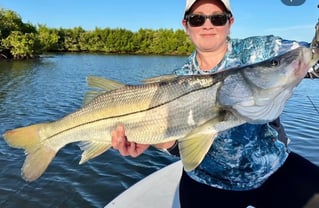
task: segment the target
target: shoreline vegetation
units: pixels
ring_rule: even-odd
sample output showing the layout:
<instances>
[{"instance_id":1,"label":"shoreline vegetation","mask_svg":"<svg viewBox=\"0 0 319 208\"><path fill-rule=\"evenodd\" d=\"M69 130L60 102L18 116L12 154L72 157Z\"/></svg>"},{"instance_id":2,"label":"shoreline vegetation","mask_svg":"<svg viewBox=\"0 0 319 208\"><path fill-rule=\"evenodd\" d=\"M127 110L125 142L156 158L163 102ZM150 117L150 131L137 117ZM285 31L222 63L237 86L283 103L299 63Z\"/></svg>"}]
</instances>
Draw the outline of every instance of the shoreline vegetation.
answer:
<instances>
[{"instance_id":1,"label":"shoreline vegetation","mask_svg":"<svg viewBox=\"0 0 319 208\"><path fill-rule=\"evenodd\" d=\"M116 54L158 55L188 55L193 51L193 47L184 30L180 29L176 30L170 29L159 29L155 30L149 29L140 29L136 32L121 28L102 28L96 27L95 30L88 31L79 26L71 29L59 28L50 28L45 25L38 24L36 26L30 23L23 23L20 15L13 11L0 8L0 60L16 60L33 59L38 57L44 53L53 52L78 52Z\"/></svg>"}]
</instances>

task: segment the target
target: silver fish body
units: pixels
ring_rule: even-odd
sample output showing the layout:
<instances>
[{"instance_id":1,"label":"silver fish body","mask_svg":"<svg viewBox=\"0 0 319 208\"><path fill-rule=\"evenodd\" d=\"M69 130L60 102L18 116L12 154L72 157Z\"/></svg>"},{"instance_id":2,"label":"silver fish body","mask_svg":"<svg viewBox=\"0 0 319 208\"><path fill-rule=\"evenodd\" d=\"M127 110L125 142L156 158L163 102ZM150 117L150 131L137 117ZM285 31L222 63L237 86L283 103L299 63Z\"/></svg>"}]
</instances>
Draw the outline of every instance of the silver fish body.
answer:
<instances>
[{"instance_id":1,"label":"silver fish body","mask_svg":"<svg viewBox=\"0 0 319 208\"><path fill-rule=\"evenodd\" d=\"M80 146L83 152L80 164L101 154L111 147L111 130L120 124L124 124L128 139L137 143L154 144L174 140L178 140L181 157L185 170L189 171L194 169L202 160L219 132L237 126L246 122L255 123L263 123L271 121L278 117L282 111L287 100L291 95L294 89L303 78L309 69L318 59L318 54L312 54L312 49L301 47L281 55L257 64L226 70L213 75L175 76L175 75L159 77L147 80L142 85L126 85L110 80L94 77L89 77L88 82L91 87L101 88L103 90L89 92L86 98L86 103L83 107L59 120L49 123L37 124L8 131L4 133L4 137L9 146L25 149L26 157L22 170L23 178L28 181L33 181L41 176L58 151L67 144L75 142L81 142Z\"/></svg>"}]
</instances>

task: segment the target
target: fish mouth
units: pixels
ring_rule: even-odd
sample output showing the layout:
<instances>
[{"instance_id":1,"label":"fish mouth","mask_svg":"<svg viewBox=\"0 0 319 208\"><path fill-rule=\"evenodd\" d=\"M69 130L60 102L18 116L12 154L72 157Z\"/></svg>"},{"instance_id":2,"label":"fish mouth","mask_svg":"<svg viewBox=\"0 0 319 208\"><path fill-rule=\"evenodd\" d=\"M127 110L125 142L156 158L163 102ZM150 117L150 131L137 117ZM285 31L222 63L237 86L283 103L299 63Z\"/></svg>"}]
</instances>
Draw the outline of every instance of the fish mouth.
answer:
<instances>
[{"instance_id":1,"label":"fish mouth","mask_svg":"<svg viewBox=\"0 0 319 208\"><path fill-rule=\"evenodd\" d=\"M295 71L294 75L298 78L304 77L304 76L306 72L310 68L309 64L306 63L306 62L299 60L294 60L298 63L295 64L299 67L295 68L300 70L295 70Z\"/></svg>"},{"instance_id":2,"label":"fish mouth","mask_svg":"<svg viewBox=\"0 0 319 208\"><path fill-rule=\"evenodd\" d=\"M315 60L315 62L312 66L312 68L310 65L309 69L310 68L309 72L316 77L319 77L319 48L318 48L319 46L319 45L317 45L318 47L311 47L312 59L313 60Z\"/></svg>"},{"instance_id":3,"label":"fish mouth","mask_svg":"<svg viewBox=\"0 0 319 208\"><path fill-rule=\"evenodd\" d=\"M311 43L311 48L318 51L315 53L318 53L319 43L319 19L315 27L315 30L316 28L315 34Z\"/></svg>"}]
</instances>

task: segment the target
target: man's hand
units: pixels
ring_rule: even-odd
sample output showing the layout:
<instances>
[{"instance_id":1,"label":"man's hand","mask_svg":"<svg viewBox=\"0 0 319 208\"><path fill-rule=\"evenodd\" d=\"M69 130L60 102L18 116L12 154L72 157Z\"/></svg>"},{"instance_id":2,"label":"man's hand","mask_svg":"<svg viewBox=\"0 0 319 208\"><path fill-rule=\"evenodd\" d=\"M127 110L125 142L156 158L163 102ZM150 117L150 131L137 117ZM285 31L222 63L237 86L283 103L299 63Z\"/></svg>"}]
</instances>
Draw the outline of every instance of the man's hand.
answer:
<instances>
[{"instance_id":1,"label":"man's hand","mask_svg":"<svg viewBox=\"0 0 319 208\"><path fill-rule=\"evenodd\" d=\"M125 129L123 125L119 125L116 129L111 132L112 140L112 144L113 148L118 150L119 151L121 155L126 156L137 157L141 154L147 149L148 149L150 145L148 144L138 144L134 142L129 142L125 134Z\"/></svg>"}]
</instances>

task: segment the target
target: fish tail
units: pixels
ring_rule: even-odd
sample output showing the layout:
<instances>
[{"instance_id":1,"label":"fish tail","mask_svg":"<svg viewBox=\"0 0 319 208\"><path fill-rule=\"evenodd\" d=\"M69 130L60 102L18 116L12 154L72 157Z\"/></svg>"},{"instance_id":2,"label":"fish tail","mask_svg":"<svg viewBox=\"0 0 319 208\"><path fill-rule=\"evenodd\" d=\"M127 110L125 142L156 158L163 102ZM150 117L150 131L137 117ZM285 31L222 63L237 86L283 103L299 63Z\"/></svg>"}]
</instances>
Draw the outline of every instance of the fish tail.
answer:
<instances>
[{"instance_id":1,"label":"fish tail","mask_svg":"<svg viewBox=\"0 0 319 208\"><path fill-rule=\"evenodd\" d=\"M7 143L12 147L24 149L26 154L26 158L23 165L22 170L22 177L27 181L33 181L40 177L46 169L52 160L55 156L57 151L45 145L45 144L41 138L38 133L39 131L45 124L37 124L29 126L10 130L4 133L4 138Z\"/></svg>"}]
</instances>

